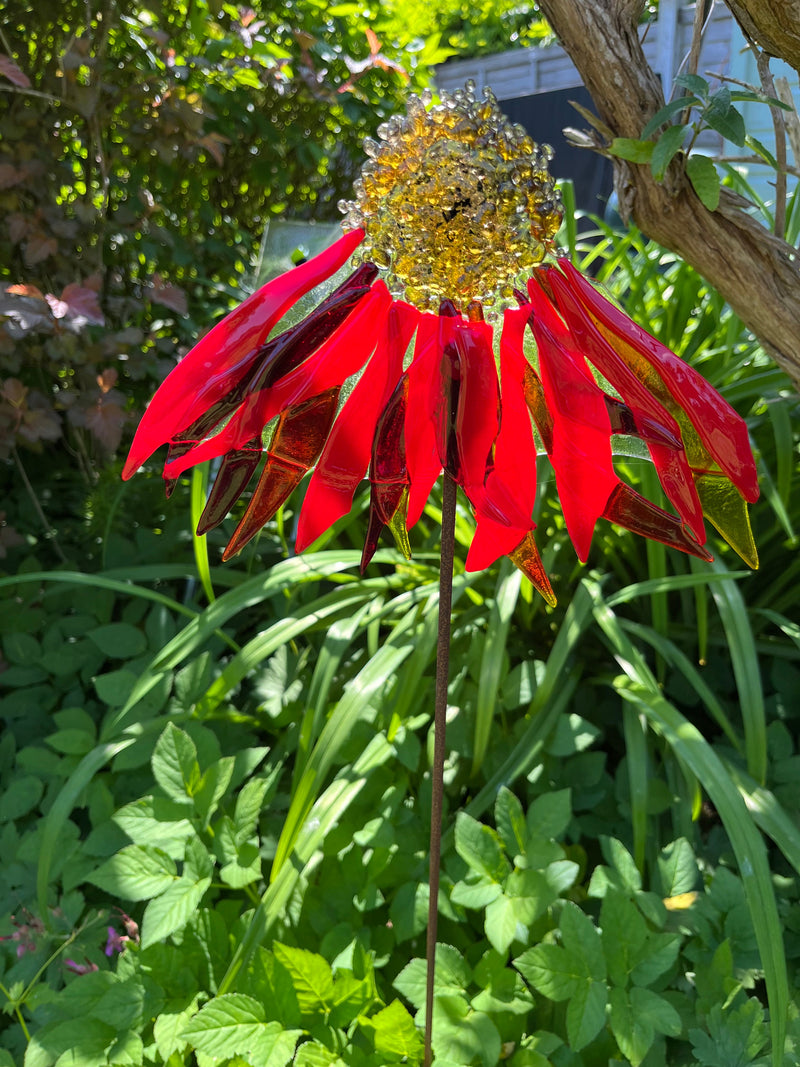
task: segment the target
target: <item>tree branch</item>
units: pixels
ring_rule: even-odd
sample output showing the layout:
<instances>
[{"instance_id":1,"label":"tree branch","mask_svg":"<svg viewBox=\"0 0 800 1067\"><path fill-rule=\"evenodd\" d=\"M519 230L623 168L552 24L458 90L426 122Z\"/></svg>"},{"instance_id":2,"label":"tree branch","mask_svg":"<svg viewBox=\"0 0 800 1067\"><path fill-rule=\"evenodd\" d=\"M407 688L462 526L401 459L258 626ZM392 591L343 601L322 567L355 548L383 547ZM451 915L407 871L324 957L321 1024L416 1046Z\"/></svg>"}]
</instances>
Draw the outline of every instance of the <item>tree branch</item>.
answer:
<instances>
[{"instance_id":1,"label":"tree branch","mask_svg":"<svg viewBox=\"0 0 800 1067\"><path fill-rule=\"evenodd\" d=\"M655 181L649 167L614 159L615 185L623 218L631 217L645 234L672 250L691 264L715 287L800 389L800 276L794 249L740 209L736 197L723 188L719 208L711 213L700 203L685 174L683 160L679 155L668 170L663 182ZM639 3L634 0L540 0L540 6L580 73L602 120L615 137L638 138L647 122L665 103L659 79L646 61L638 38ZM755 0L746 0L751 7L758 6Z\"/></svg>"},{"instance_id":2,"label":"tree branch","mask_svg":"<svg viewBox=\"0 0 800 1067\"><path fill-rule=\"evenodd\" d=\"M726 0L727 5L741 26L745 36L753 40L769 55L783 59L800 72L800 0L730 0Z\"/></svg>"}]
</instances>

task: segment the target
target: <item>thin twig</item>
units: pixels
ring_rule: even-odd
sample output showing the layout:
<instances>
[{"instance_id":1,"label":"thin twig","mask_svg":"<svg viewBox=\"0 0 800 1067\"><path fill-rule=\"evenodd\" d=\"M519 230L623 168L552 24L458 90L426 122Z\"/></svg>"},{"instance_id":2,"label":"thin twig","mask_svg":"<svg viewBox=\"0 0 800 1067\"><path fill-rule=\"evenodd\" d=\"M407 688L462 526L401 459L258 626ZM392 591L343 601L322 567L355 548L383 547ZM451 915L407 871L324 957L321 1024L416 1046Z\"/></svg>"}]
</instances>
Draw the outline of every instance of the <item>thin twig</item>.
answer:
<instances>
[{"instance_id":1,"label":"thin twig","mask_svg":"<svg viewBox=\"0 0 800 1067\"><path fill-rule=\"evenodd\" d=\"M434 750L431 777L432 784L429 865L429 903L426 954L427 959L424 1067L432 1065L432 1039L436 941L437 934L443 800L443 778L446 749L446 722L449 663L456 502L457 490L456 483L446 471L443 476L438 625L434 722Z\"/></svg>"},{"instance_id":2,"label":"thin twig","mask_svg":"<svg viewBox=\"0 0 800 1067\"><path fill-rule=\"evenodd\" d=\"M49 523L29 479L16 446L12 446L11 452L16 466L37 515L48 538L51 542L61 562L66 563L67 559L63 552L57 539L55 531Z\"/></svg>"},{"instance_id":3,"label":"thin twig","mask_svg":"<svg viewBox=\"0 0 800 1067\"><path fill-rule=\"evenodd\" d=\"M782 109L771 104L769 106L774 128L776 169L774 231L776 237L783 240L785 232L787 193L786 170L786 129ZM769 97L776 98L777 94L769 64L769 58L764 51L757 47L753 42L749 42L751 49L755 53L762 90Z\"/></svg>"}]
</instances>

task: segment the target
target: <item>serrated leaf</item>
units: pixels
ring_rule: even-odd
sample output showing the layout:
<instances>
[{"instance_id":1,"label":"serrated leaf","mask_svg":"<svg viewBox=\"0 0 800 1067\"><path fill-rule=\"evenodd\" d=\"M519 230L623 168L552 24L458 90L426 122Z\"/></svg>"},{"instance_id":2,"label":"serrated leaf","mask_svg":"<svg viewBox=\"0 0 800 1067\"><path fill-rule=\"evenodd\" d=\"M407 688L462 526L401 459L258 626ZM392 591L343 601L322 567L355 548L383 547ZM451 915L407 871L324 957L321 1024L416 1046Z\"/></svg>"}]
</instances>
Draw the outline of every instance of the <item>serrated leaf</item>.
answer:
<instances>
[{"instance_id":1,"label":"serrated leaf","mask_svg":"<svg viewBox=\"0 0 800 1067\"><path fill-rule=\"evenodd\" d=\"M157 783L172 800L181 801L192 798L200 782L200 773L195 745L189 735L177 727L173 723L169 723L157 742L152 759L152 770Z\"/></svg>"},{"instance_id":2,"label":"serrated leaf","mask_svg":"<svg viewBox=\"0 0 800 1067\"><path fill-rule=\"evenodd\" d=\"M560 837L566 830L572 817L571 800L571 789L567 788L543 794L535 799L529 807L526 818L527 830L531 838L543 838L547 840L554 840Z\"/></svg>"},{"instance_id":3,"label":"serrated leaf","mask_svg":"<svg viewBox=\"0 0 800 1067\"><path fill-rule=\"evenodd\" d=\"M195 788L194 799L196 810L206 827L210 819L217 810L219 803L226 792L230 783L234 768L234 758L230 756L223 756L208 767L201 777Z\"/></svg>"},{"instance_id":4,"label":"serrated leaf","mask_svg":"<svg viewBox=\"0 0 800 1067\"><path fill-rule=\"evenodd\" d=\"M270 783L269 779L259 778L252 778L243 785L237 796L233 819L236 837L238 842L244 842L253 835L257 827L262 808L263 801Z\"/></svg>"},{"instance_id":5,"label":"serrated leaf","mask_svg":"<svg viewBox=\"0 0 800 1067\"><path fill-rule=\"evenodd\" d=\"M699 875L696 857L690 843L682 836L661 849L657 863L662 897L674 897L691 891L697 886Z\"/></svg>"},{"instance_id":6,"label":"serrated leaf","mask_svg":"<svg viewBox=\"0 0 800 1067\"><path fill-rule=\"evenodd\" d=\"M72 1053L79 1056L82 1067L104 1067L107 1063L106 1050L113 1042L116 1035L114 1028L89 1017L51 1023L37 1030L32 1036L25 1053L25 1067L51 1067L63 1054Z\"/></svg>"},{"instance_id":7,"label":"serrated leaf","mask_svg":"<svg viewBox=\"0 0 800 1067\"><path fill-rule=\"evenodd\" d=\"M191 822L185 817L191 809L185 804L180 804L164 798L143 797L122 807L113 815L112 820L136 845L155 845L174 859L183 859L187 841L195 835Z\"/></svg>"},{"instance_id":8,"label":"serrated leaf","mask_svg":"<svg viewBox=\"0 0 800 1067\"><path fill-rule=\"evenodd\" d=\"M560 924L563 942L566 948L579 955L584 963L587 975L596 980L604 980L606 976L606 966L603 952L600 932L589 917L575 904L568 901L562 909Z\"/></svg>"},{"instance_id":9,"label":"serrated leaf","mask_svg":"<svg viewBox=\"0 0 800 1067\"><path fill-rule=\"evenodd\" d=\"M485 918L485 930L487 938L494 949L503 955L507 952L511 944L516 938L524 940L526 931L518 916L517 902L501 893L486 909Z\"/></svg>"},{"instance_id":10,"label":"serrated leaf","mask_svg":"<svg viewBox=\"0 0 800 1067\"><path fill-rule=\"evenodd\" d=\"M471 872L466 879L455 884L450 895L451 903L474 910L479 910L486 907L502 893L501 885L484 875L479 875Z\"/></svg>"},{"instance_id":11,"label":"serrated leaf","mask_svg":"<svg viewBox=\"0 0 800 1067\"><path fill-rule=\"evenodd\" d=\"M93 679L95 690L99 699L105 704L111 707L120 707L125 704L135 687L138 680L137 675L129 670L121 669L99 675Z\"/></svg>"},{"instance_id":12,"label":"serrated leaf","mask_svg":"<svg viewBox=\"0 0 800 1067\"><path fill-rule=\"evenodd\" d=\"M161 895L150 901L145 910L143 918L141 943L143 948L153 945L183 928L199 905L203 896L211 884L211 878L207 877L197 881L182 877Z\"/></svg>"},{"instance_id":13,"label":"serrated leaf","mask_svg":"<svg viewBox=\"0 0 800 1067\"><path fill-rule=\"evenodd\" d=\"M509 866L503 855L496 834L489 828L462 811L457 814L455 829L455 846L458 853L471 869L496 881L502 881L509 872Z\"/></svg>"},{"instance_id":14,"label":"serrated leaf","mask_svg":"<svg viewBox=\"0 0 800 1067\"><path fill-rule=\"evenodd\" d=\"M710 211L715 211L719 204L721 183L714 162L707 156L699 154L691 154L686 161L686 171L693 188L703 205Z\"/></svg>"},{"instance_id":15,"label":"serrated leaf","mask_svg":"<svg viewBox=\"0 0 800 1067\"><path fill-rule=\"evenodd\" d=\"M249 1063L258 1063L260 1067L283 1067L291 1061L301 1030L285 1031L278 1022L264 1022L264 1009L256 999L240 993L218 996L194 1016L182 1035L194 1049L216 1059L226 1059L239 1055L245 1057Z\"/></svg>"},{"instance_id":16,"label":"serrated leaf","mask_svg":"<svg viewBox=\"0 0 800 1067\"><path fill-rule=\"evenodd\" d=\"M334 984L330 964L321 956L304 949L289 946L276 942L272 948L276 959L290 974L301 1011L305 1014L315 1014L321 1009L325 1011L330 1010L334 995Z\"/></svg>"},{"instance_id":17,"label":"serrated leaf","mask_svg":"<svg viewBox=\"0 0 800 1067\"><path fill-rule=\"evenodd\" d=\"M14 820L26 814L35 808L42 796L44 787L40 778L30 775L25 775L13 779L0 795L0 823Z\"/></svg>"},{"instance_id":18,"label":"serrated leaf","mask_svg":"<svg viewBox=\"0 0 800 1067\"><path fill-rule=\"evenodd\" d=\"M161 894L175 882L178 876L175 863L163 850L150 846L129 845L123 848L99 867L87 880L113 895L126 900L137 901L150 899Z\"/></svg>"},{"instance_id":19,"label":"serrated leaf","mask_svg":"<svg viewBox=\"0 0 800 1067\"><path fill-rule=\"evenodd\" d=\"M579 984L587 980L586 969L579 956L562 946L550 944L541 944L529 949L513 962L522 975L539 993L557 1002L566 1000L573 995Z\"/></svg>"},{"instance_id":20,"label":"serrated leaf","mask_svg":"<svg viewBox=\"0 0 800 1067\"><path fill-rule=\"evenodd\" d=\"M525 817L520 801L509 789L504 786L498 792L494 813L496 826L508 854L513 857L523 852L527 835Z\"/></svg>"},{"instance_id":21,"label":"serrated leaf","mask_svg":"<svg viewBox=\"0 0 800 1067\"><path fill-rule=\"evenodd\" d=\"M663 180L667 167L678 151L682 148L688 128L685 124L676 126L669 126L660 137L656 143L651 159L651 170L654 177L657 181Z\"/></svg>"},{"instance_id":22,"label":"serrated leaf","mask_svg":"<svg viewBox=\"0 0 800 1067\"><path fill-rule=\"evenodd\" d=\"M609 148L610 154L634 163L643 164L650 162L656 144L649 140L640 140L628 138L614 138Z\"/></svg>"},{"instance_id":23,"label":"serrated leaf","mask_svg":"<svg viewBox=\"0 0 800 1067\"><path fill-rule=\"evenodd\" d=\"M471 971L462 954L451 945L436 944L436 964L434 980L434 989L436 997L462 997L472 977ZM426 975L426 960L415 958L406 965L394 980L394 988L399 992L418 1010L425 1004Z\"/></svg>"},{"instance_id":24,"label":"serrated leaf","mask_svg":"<svg viewBox=\"0 0 800 1067\"><path fill-rule=\"evenodd\" d=\"M400 1058L406 1057L413 1062L419 1059L424 1044L412 1018L400 1001L394 1000L385 1008L370 1019L370 1024L374 1029L374 1044L376 1053Z\"/></svg>"},{"instance_id":25,"label":"serrated leaf","mask_svg":"<svg viewBox=\"0 0 800 1067\"><path fill-rule=\"evenodd\" d=\"M576 1052L588 1045L597 1035L605 1024L605 1012L608 994L604 983L596 982L583 982L577 987L569 1001L567 1008L567 1032L571 1049Z\"/></svg>"}]
</instances>

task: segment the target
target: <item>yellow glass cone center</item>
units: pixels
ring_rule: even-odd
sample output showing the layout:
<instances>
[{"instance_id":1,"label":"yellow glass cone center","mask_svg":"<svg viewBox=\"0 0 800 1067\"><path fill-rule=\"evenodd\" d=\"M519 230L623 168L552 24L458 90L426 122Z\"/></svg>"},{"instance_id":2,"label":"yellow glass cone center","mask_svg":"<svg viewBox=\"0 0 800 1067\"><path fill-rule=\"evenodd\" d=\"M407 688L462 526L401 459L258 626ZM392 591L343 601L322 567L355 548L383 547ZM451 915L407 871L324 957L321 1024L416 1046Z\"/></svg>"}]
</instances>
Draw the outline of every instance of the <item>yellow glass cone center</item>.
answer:
<instances>
[{"instance_id":1,"label":"yellow glass cone center","mask_svg":"<svg viewBox=\"0 0 800 1067\"><path fill-rule=\"evenodd\" d=\"M364 149L370 157L354 187L355 201L342 203L345 230L362 227L367 235L360 254L387 272L387 284L417 307L436 309L441 299L450 298L462 305L475 298L490 307L498 298L511 297L513 287L548 253L561 221L560 201L547 167L552 154L549 146L537 146L520 126L507 122L489 89L479 101L469 85L431 108L429 95L410 96L406 116L396 116L378 129L379 142L368 140Z\"/></svg>"}]
</instances>

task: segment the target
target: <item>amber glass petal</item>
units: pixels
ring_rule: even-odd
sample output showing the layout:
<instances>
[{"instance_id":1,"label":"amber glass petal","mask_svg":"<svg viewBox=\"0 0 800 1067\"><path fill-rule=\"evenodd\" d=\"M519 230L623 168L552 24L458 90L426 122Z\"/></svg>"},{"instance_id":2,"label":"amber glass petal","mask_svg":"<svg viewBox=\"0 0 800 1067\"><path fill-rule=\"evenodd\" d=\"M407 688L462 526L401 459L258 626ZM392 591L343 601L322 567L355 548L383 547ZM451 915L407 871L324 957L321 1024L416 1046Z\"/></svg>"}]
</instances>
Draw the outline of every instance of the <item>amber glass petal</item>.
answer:
<instances>
[{"instance_id":1,"label":"amber glass petal","mask_svg":"<svg viewBox=\"0 0 800 1067\"><path fill-rule=\"evenodd\" d=\"M407 506L409 478L406 460L405 437L405 419L409 388L408 376L404 372L379 418L373 443L369 476L370 488L369 525L362 556L361 567L362 573L376 551L379 535L384 526L389 526L401 551L409 558L410 554L406 530L405 515Z\"/></svg>"},{"instance_id":2,"label":"amber glass petal","mask_svg":"<svg viewBox=\"0 0 800 1067\"><path fill-rule=\"evenodd\" d=\"M220 524L244 491L261 460L263 454L260 440L250 441L250 446L230 453L224 457L210 491L197 527L197 533L202 536Z\"/></svg>"},{"instance_id":3,"label":"amber glass petal","mask_svg":"<svg viewBox=\"0 0 800 1067\"><path fill-rule=\"evenodd\" d=\"M748 566L754 569L758 569L758 555L750 524L747 504L735 486L725 476L710 474L697 475L696 482L705 515L726 541L740 556Z\"/></svg>"},{"instance_id":4,"label":"amber glass petal","mask_svg":"<svg viewBox=\"0 0 800 1067\"><path fill-rule=\"evenodd\" d=\"M231 391L251 367L255 353L266 341L272 329L282 316L302 295L333 274L346 262L363 238L363 230L354 230L343 237L323 253L266 284L214 327L187 355L163 382L141 420L123 471L123 478L129 478L160 445L172 439L211 406ZM202 399L198 398L198 383L203 383Z\"/></svg>"},{"instance_id":5,"label":"amber glass petal","mask_svg":"<svg viewBox=\"0 0 800 1067\"><path fill-rule=\"evenodd\" d=\"M355 490L367 471L378 416L385 406L402 372L404 356L419 318L419 312L407 304L396 301L387 315L376 350L336 419L308 486L299 520L296 544L297 553L301 552L336 521L350 510Z\"/></svg>"},{"instance_id":6,"label":"amber glass petal","mask_svg":"<svg viewBox=\"0 0 800 1067\"><path fill-rule=\"evenodd\" d=\"M293 491L316 460L323 446L336 412L339 390L335 386L324 393L282 413L273 435L262 474L248 506L223 555L223 560L227 560L239 552L272 517Z\"/></svg>"},{"instance_id":7,"label":"amber glass petal","mask_svg":"<svg viewBox=\"0 0 800 1067\"><path fill-rule=\"evenodd\" d=\"M666 512L649 501L624 483L620 482L611 494L603 514L604 518L633 532L710 562L713 558L706 548L698 544L684 524L676 517Z\"/></svg>"},{"instance_id":8,"label":"amber glass petal","mask_svg":"<svg viewBox=\"0 0 800 1067\"><path fill-rule=\"evenodd\" d=\"M538 548L533 533L529 532L513 552L509 554L512 561L531 582L534 587L551 607L556 607L557 600L548 576L544 568Z\"/></svg>"}]
</instances>

